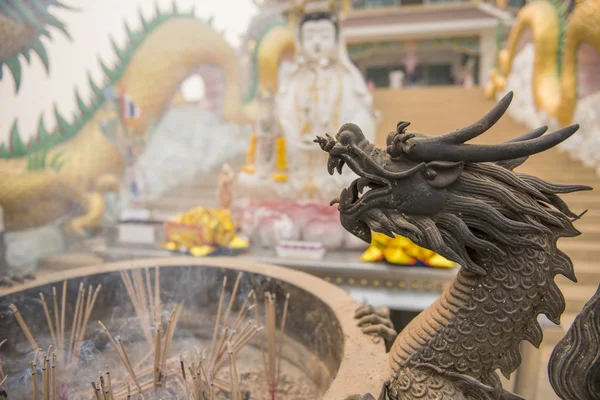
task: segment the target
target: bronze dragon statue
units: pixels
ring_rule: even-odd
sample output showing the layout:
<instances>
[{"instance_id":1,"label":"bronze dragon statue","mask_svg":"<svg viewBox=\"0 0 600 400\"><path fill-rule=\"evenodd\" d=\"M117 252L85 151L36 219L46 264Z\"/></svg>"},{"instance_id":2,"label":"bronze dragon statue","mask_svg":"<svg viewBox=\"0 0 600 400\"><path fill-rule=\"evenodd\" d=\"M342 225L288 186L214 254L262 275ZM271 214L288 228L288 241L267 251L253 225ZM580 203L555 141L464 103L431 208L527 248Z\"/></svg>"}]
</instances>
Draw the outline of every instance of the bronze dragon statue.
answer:
<instances>
[{"instance_id":1,"label":"bronze dragon statue","mask_svg":"<svg viewBox=\"0 0 600 400\"><path fill-rule=\"evenodd\" d=\"M329 155L327 168L331 175L346 165L360 177L331 202L338 204L342 226L369 244L372 231L393 235L399 234L463 266L454 281L434 304L411 321L393 341L395 333L386 314L368 307L358 311L359 322L371 324L367 331L378 333L388 341L393 340L389 355L392 377L384 384L380 399L517 399L522 398L504 390L496 370L508 377L521 363L519 344L524 339L539 347L542 340L542 330L537 320L538 314L544 314L557 325L565 307L564 297L553 279L558 273L576 281L571 259L557 248L557 239L579 235L572 222L582 216L574 214L557 195L591 189L585 186L552 184L533 176L512 171L531 155L542 152L567 139L577 131L578 125L573 125L545 135L547 127L539 128L509 142L496 145L478 145L465 143L484 133L498 121L507 109L512 99L510 92L483 118L472 125L438 137L406 132L409 122L399 122L396 130L388 135L386 150L378 148L366 140L359 127L353 124L344 124L335 137L319 137L315 140ZM558 364L577 350L566 345L565 356L555 356L552 362ZM586 396L583 386L573 389L583 397L563 397L567 399L600 398ZM570 385L574 382L558 375L554 381L560 386ZM600 357L597 352L585 365L599 364ZM600 301L591 301L586 307L600 311ZM582 329L575 342L594 329ZM371 393L355 399L373 399ZM596 319L596 332L600 331L600 321Z\"/></svg>"}]
</instances>

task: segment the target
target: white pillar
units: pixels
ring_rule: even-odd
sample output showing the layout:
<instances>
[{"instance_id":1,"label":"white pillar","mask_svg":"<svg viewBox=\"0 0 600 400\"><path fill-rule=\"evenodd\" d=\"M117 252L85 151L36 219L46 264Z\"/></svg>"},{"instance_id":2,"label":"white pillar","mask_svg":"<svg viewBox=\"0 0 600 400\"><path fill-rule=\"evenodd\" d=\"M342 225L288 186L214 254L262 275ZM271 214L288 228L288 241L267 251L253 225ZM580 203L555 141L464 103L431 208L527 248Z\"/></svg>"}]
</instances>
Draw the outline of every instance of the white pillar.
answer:
<instances>
[{"instance_id":1,"label":"white pillar","mask_svg":"<svg viewBox=\"0 0 600 400\"><path fill-rule=\"evenodd\" d=\"M481 32L479 46L480 50L479 69L479 85L483 87L489 82L490 74L495 64L496 50L495 29L489 29Z\"/></svg>"}]
</instances>

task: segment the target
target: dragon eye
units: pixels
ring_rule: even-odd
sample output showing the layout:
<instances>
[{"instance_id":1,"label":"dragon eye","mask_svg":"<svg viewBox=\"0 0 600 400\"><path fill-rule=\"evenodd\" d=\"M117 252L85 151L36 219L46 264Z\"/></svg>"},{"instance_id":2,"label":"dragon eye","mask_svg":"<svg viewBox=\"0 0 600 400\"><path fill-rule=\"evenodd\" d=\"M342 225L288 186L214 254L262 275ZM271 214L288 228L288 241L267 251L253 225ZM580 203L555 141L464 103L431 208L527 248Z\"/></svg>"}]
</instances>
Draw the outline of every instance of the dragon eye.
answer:
<instances>
[{"instance_id":1,"label":"dragon eye","mask_svg":"<svg viewBox=\"0 0 600 400\"><path fill-rule=\"evenodd\" d=\"M389 146L393 144L393 141L395 137L397 134L397 132L390 132L387 137L386 140L386 145Z\"/></svg>"}]
</instances>

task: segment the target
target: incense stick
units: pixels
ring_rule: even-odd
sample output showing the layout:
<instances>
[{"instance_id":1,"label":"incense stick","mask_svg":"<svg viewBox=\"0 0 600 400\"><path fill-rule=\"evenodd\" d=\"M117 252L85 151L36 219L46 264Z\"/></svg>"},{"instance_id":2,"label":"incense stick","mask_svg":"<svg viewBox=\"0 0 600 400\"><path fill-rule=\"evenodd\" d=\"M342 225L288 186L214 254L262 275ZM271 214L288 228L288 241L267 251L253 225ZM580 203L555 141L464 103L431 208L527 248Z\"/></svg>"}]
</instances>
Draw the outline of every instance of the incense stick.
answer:
<instances>
[{"instance_id":1,"label":"incense stick","mask_svg":"<svg viewBox=\"0 0 600 400\"><path fill-rule=\"evenodd\" d=\"M2 381L0 384L0 389L4 389L5 392L9 391L8 390L7 385L6 387L5 382L7 379L8 375L4 376L4 374L2 366L2 362L0 359L0 380ZM7 341L7 339L3 339L5 340L0 341L0 349Z\"/></svg>"},{"instance_id":2,"label":"incense stick","mask_svg":"<svg viewBox=\"0 0 600 400\"><path fill-rule=\"evenodd\" d=\"M143 393L138 382L137 384L137 379L133 370L130 360L126 351L124 345L120 336L117 336L117 340L121 349L122 355L126 363L126 367L131 371L132 377L140 393Z\"/></svg>"},{"instance_id":3,"label":"incense stick","mask_svg":"<svg viewBox=\"0 0 600 400\"><path fill-rule=\"evenodd\" d=\"M51 379L52 400L56 400L56 354L54 351L52 354Z\"/></svg>"},{"instance_id":4,"label":"incense stick","mask_svg":"<svg viewBox=\"0 0 600 400\"><path fill-rule=\"evenodd\" d=\"M154 383L155 389L158 385L160 380L160 370L159 372L160 365L161 345L162 331L161 324L162 323L158 322L156 330L155 339L155 351L154 356L155 354L154 367Z\"/></svg>"},{"instance_id":5,"label":"incense stick","mask_svg":"<svg viewBox=\"0 0 600 400\"><path fill-rule=\"evenodd\" d=\"M166 370L166 363L168 352L172 339L174 331L183 308L183 303L178 303L175 307L174 311L172 312L168 322L167 331L165 339L165 343L163 348L163 352L161 362L162 360L162 365L161 370L165 371L164 378L166 379L167 375Z\"/></svg>"},{"instance_id":6,"label":"incense stick","mask_svg":"<svg viewBox=\"0 0 600 400\"><path fill-rule=\"evenodd\" d=\"M75 339L75 332L77 331L77 327L79 320L79 311L81 307L81 298L83 295L84 290L83 286L83 282L81 282L79 288L77 296L75 308L75 312L73 317L73 321L71 329L71 334L69 340L69 345L67 349L67 364L71 363L70 362L70 357Z\"/></svg>"},{"instance_id":7,"label":"incense stick","mask_svg":"<svg viewBox=\"0 0 600 400\"><path fill-rule=\"evenodd\" d=\"M61 344L60 349L63 353L63 361L66 361L65 356L65 327L66 309L66 305L67 283L66 279L63 283L62 297L61 310L61 327L60 340Z\"/></svg>"},{"instance_id":8,"label":"incense stick","mask_svg":"<svg viewBox=\"0 0 600 400\"><path fill-rule=\"evenodd\" d=\"M152 290L149 270L146 266L146 268L144 268L144 280L146 285L146 289L148 296L148 308L150 311L154 310L155 301L153 297L154 292ZM154 317L153 313L152 312L152 317Z\"/></svg>"},{"instance_id":9,"label":"incense stick","mask_svg":"<svg viewBox=\"0 0 600 400\"><path fill-rule=\"evenodd\" d=\"M154 296L155 304L155 313L158 313L161 302L160 297L160 268L158 265L155 269L155 292Z\"/></svg>"},{"instance_id":10,"label":"incense stick","mask_svg":"<svg viewBox=\"0 0 600 400\"><path fill-rule=\"evenodd\" d=\"M131 366L130 362L128 362L128 358L126 353L122 354L119 350L119 347L106 327L101 321L98 321L105 333L105 334L115 349L121 361L124 365L129 373L130 377L135 383L137 388L141 391L141 389L138 382L134 372ZM124 349L120 340L120 337L117 337L121 345L121 349Z\"/></svg>"},{"instance_id":11,"label":"incense stick","mask_svg":"<svg viewBox=\"0 0 600 400\"><path fill-rule=\"evenodd\" d=\"M211 345L210 359L212 360L214 355L216 342L217 338L217 334L219 329L222 307L224 296L227 280L227 276L225 276L223 280L219 301L216 320Z\"/></svg>"},{"instance_id":12,"label":"incense stick","mask_svg":"<svg viewBox=\"0 0 600 400\"><path fill-rule=\"evenodd\" d=\"M107 364L106 367L106 371L105 376L106 374L106 380L108 392L108 396L109 395L107 400L113 400L112 391L112 385L110 372Z\"/></svg>"},{"instance_id":13,"label":"incense stick","mask_svg":"<svg viewBox=\"0 0 600 400\"><path fill-rule=\"evenodd\" d=\"M148 320L147 309L145 312L142 304L140 304L140 299L138 296L131 278L128 273L124 271L119 271L123 282L134 307L134 310L140 321L140 323L143 333L150 348L152 348L153 344L152 334L150 326L150 323L145 323L149 321Z\"/></svg>"},{"instance_id":14,"label":"incense stick","mask_svg":"<svg viewBox=\"0 0 600 400\"><path fill-rule=\"evenodd\" d=\"M281 321L281 325L279 337L278 359L277 363L276 374L276 381L279 382L280 373L281 367L282 352L284 339L284 334L285 330L286 320L288 309L290 295L291 294L287 293L284 305L283 313Z\"/></svg>"},{"instance_id":15,"label":"incense stick","mask_svg":"<svg viewBox=\"0 0 600 400\"><path fill-rule=\"evenodd\" d=\"M26 338L30 344L33 350L37 350L39 347L32 334L16 306L10 303L9 308L14 315Z\"/></svg>"},{"instance_id":16,"label":"incense stick","mask_svg":"<svg viewBox=\"0 0 600 400\"><path fill-rule=\"evenodd\" d=\"M42 374L43 390L42 388L44 400L50 400L49 395L49 379L47 365L48 362L47 355L44 355L42 363Z\"/></svg>"},{"instance_id":17,"label":"incense stick","mask_svg":"<svg viewBox=\"0 0 600 400\"><path fill-rule=\"evenodd\" d=\"M180 363L182 375L184 381L188 380L187 379L186 376L184 362L183 357L184 356L180 355Z\"/></svg>"},{"instance_id":18,"label":"incense stick","mask_svg":"<svg viewBox=\"0 0 600 400\"><path fill-rule=\"evenodd\" d=\"M227 310L223 319L223 325L227 325L230 313L235 299L240 282L242 275L243 277L243 272L239 272L236 279L232 293L230 297L230 299Z\"/></svg>"},{"instance_id":19,"label":"incense stick","mask_svg":"<svg viewBox=\"0 0 600 400\"><path fill-rule=\"evenodd\" d=\"M253 296L253 305L255 313L255 316L256 326L260 326L260 316L257 299L256 292L254 292L252 298ZM267 360L265 350L263 344L263 340L258 340L259 346L263 361L263 366L266 373L267 367Z\"/></svg>"},{"instance_id":20,"label":"incense stick","mask_svg":"<svg viewBox=\"0 0 600 400\"><path fill-rule=\"evenodd\" d=\"M227 342L227 349L229 361L231 381L231 400L241 400L239 390L239 381L237 371L235 358L235 354L232 346L230 342Z\"/></svg>"},{"instance_id":21,"label":"incense stick","mask_svg":"<svg viewBox=\"0 0 600 400\"><path fill-rule=\"evenodd\" d=\"M99 395L100 390L97 386L97 383L94 382L91 376L90 375L91 385L92 387L94 392L93 392L95 396L96 400L102 400L100 397L100 393Z\"/></svg>"},{"instance_id":22,"label":"incense stick","mask_svg":"<svg viewBox=\"0 0 600 400\"><path fill-rule=\"evenodd\" d=\"M276 330L275 307L275 296L270 293L265 293L266 311L267 338L268 340L267 344L268 366L267 372L268 378L269 390L272 400L275 396L276 386L276 370L275 372L276 364L276 355L275 340Z\"/></svg>"},{"instance_id":23,"label":"incense stick","mask_svg":"<svg viewBox=\"0 0 600 400\"><path fill-rule=\"evenodd\" d=\"M55 334L47 304L45 299L43 293L40 292L39 294L44 312L48 325L52 342L56 347L57 343L57 339Z\"/></svg>"},{"instance_id":24,"label":"incense stick","mask_svg":"<svg viewBox=\"0 0 600 400\"><path fill-rule=\"evenodd\" d=\"M39 399L38 394L36 370L37 370L37 365L32 362L30 362L30 366L32 378L33 398L33 400L37 400Z\"/></svg>"},{"instance_id":25,"label":"incense stick","mask_svg":"<svg viewBox=\"0 0 600 400\"><path fill-rule=\"evenodd\" d=\"M132 272L133 280L135 291L138 297L138 304L140 305L143 317L146 319L146 326L149 327L151 326L151 322L149 320L150 316L148 308L147 298L144 285L143 280L142 274L140 269L134 269Z\"/></svg>"},{"instance_id":26,"label":"incense stick","mask_svg":"<svg viewBox=\"0 0 600 400\"><path fill-rule=\"evenodd\" d=\"M252 305L248 305L250 298L253 294L255 292L251 291L246 298L239 311L234 322L232 329L236 331L238 330L240 325L242 322L246 317L248 312L254 308L254 306Z\"/></svg>"},{"instance_id":27,"label":"incense stick","mask_svg":"<svg viewBox=\"0 0 600 400\"><path fill-rule=\"evenodd\" d=\"M85 334L87 329L87 325L99 293L101 288L102 288L102 284L99 284L96 288L93 294L90 299L92 291L92 286L90 286L88 294L88 303L86 304L86 308L84 317L82 325L80 327L79 332L76 338L74 352L74 358L78 360L79 356L81 347L81 343L85 337Z\"/></svg>"}]
</instances>

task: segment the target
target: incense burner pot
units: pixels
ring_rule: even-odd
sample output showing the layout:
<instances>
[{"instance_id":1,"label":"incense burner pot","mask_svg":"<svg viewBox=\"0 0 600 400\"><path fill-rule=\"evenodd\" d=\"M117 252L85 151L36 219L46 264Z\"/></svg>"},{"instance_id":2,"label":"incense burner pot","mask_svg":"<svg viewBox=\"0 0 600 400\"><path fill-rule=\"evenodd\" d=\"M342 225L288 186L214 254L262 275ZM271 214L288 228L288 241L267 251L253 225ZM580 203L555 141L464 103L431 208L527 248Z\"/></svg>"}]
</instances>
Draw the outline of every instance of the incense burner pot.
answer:
<instances>
[{"instance_id":1,"label":"incense burner pot","mask_svg":"<svg viewBox=\"0 0 600 400\"><path fill-rule=\"evenodd\" d=\"M31 360L32 348L10 309L10 304L15 304L39 346L45 350L51 342L46 318L40 300L40 292L45 296L52 314L53 286L60 294L66 280L66 298L74 300L66 304L66 334L70 333L78 288L102 286L94 305L81 347L79 366L74 373L80 375L82 393L92 398L88 376L94 374L106 364L115 364L109 358L115 351L97 321L102 321L113 336L120 335L129 350L138 342L145 347L144 336L140 329L122 272L134 274L141 270L148 281L148 294L155 291L153 283L159 282L161 300L167 312L175 302L184 304L175 330L173 342L210 337L215 325L215 315L220 314L219 296L225 293L224 311L232 292L236 294L231 315L236 314L247 295L253 291L259 295L258 308L262 308L262 293L270 292L278 296L277 311L280 319L283 299L289 293L289 306L285 319L285 338L280 352L283 363L282 372L292 367L306 376L314 387L315 399L342 399L356 392L376 392L380 387L380 381L385 375L385 347L382 339L362 333L353 316L359 304L342 290L320 279L304 273L279 267L224 258L177 258L123 262L81 268L27 282L21 287L0 290L0 340L9 339L0 349L0 356L10 389L26 384L32 378L25 372ZM244 352L256 351L258 337L239 353L241 358ZM117 374L111 365L113 384L116 388ZM130 353L132 365L141 358ZM153 398L153 391L143 391L147 399ZM176 358L178 350L172 345L170 354ZM238 367L243 386L244 379L243 366ZM263 394L251 394L251 398L263 398ZM29 386L23 393L31 394ZM146 348L140 354L151 352ZM277 399L289 398L283 394ZM81 398L69 395L63 398ZM259 362L255 369L263 368ZM374 379L364 379L368 375Z\"/></svg>"}]
</instances>

